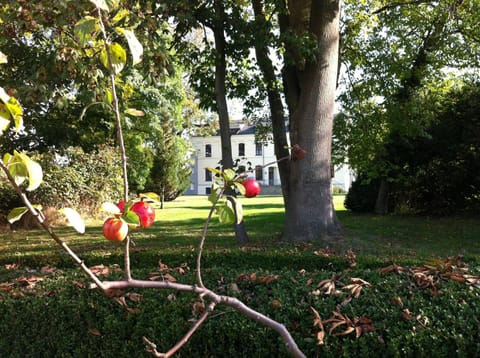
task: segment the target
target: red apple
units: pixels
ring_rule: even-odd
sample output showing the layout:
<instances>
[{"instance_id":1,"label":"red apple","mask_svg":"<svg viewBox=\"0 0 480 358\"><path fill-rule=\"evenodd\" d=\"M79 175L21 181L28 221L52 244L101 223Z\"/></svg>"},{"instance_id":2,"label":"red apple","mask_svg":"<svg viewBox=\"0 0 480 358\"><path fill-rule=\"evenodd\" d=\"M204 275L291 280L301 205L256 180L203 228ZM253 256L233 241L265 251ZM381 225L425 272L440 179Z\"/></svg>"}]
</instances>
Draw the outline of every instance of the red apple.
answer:
<instances>
[{"instance_id":1,"label":"red apple","mask_svg":"<svg viewBox=\"0 0 480 358\"><path fill-rule=\"evenodd\" d=\"M111 217L106 219L103 226L103 234L106 239L110 241L119 242L124 240L128 233L128 226L125 222L118 218Z\"/></svg>"},{"instance_id":2,"label":"red apple","mask_svg":"<svg viewBox=\"0 0 480 358\"><path fill-rule=\"evenodd\" d=\"M260 185L258 181L254 179L248 179L243 182L243 186L245 187L245 197L249 198L257 196L260 192Z\"/></svg>"},{"instance_id":3,"label":"red apple","mask_svg":"<svg viewBox=\"0 0 480 358\"><path fill-rule=\"evenodd\" d=\"M148 203L143 201L139 201L139 202L134 203L130 209L132 211L136 213L140 220L140 225L143 229L144 228L150 227L153 223L155 219L155 211L153 207L148 204Z\"/></svg>"},{"instance_id":4,"label":"red apple","mask_svg":"<svg viewBox=\"0 0 480 358\"><path fill-rule=\"evenodd\" d=\"M306 153L306 151L297 144L294 144L292 148L291 149L291 160L295 161L297 160L301 160L305 157Z\"/></svg>"},{"instance_id":5,"label":"red apple","mask_svg":"<svg viewBox=\"0 0 480 358\"><path fill-rule=\"evenodd\" d=\"M124 213L125 204L126 204L124 200L121 200L117 205L121 212Z\"/></svg>"}]
</instances>

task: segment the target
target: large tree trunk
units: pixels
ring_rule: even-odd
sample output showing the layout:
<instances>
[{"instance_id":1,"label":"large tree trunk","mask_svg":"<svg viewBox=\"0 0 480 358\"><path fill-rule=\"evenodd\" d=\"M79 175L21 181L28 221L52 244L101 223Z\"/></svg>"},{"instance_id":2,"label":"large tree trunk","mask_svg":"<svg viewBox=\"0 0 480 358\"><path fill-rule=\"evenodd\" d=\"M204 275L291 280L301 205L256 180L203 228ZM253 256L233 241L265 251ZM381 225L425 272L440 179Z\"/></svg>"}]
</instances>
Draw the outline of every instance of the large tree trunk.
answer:
<instances>
[{"instance_id":1,"label":"large tree trunk","mask_svg":"<svg viewBox=\"0 0 480 358\"><path fill-rule=\"evenodd\" d=\"M215 95L217 110L219 117L222 153L222 165L223 169L233 168L230 127L226 92L226 58L225 49L226 43L224 31L224 22L226 16L222 0L216 0L215 4L216 20L213 28L216 51L215 66ZM242 245L248 243L248 237L243 220L239 224L235 220L234 228L237 242ZM233 191L226 194L234 195ZM235 216L238 214L235 211Z\"/></svg>"},{"instance_id":2,"label":"large tree trunk","mask_svg":"<svg viewBox=\"0 0 480 358\"><path fill-rule=\"evenodd\" d=\"M285 113L281 97L281 90L277 83L277 78L272 61L268 55L269 52L267 39L271 35L268 28L261 0L252 0L252 5L254 12L257 35L255 38L255 52L258 64L263 76L264 81L267 87L267 93L270 109L273 136L274 140L274 149L277 161L289 155L288 144L285 123ZM288 192L289 160L283 160L278 163L279 173L284 201L286 207L288 204Z\"/></svg>"},{"instance_id":3,"label":"large tree trunk","mask_svg":"<svg viewBox=\"0 0 480 358\"><path fill-rule=\"evenodd\" d=\"M318 53L316 62L298 61L293 72L293 68L287 68L284 74L288 90L295 91L286 97L295 99L294 103L290 103L291 143L296 143L307 150L307 155L302 161L290 161L288 202L285 221L284 239L290 241L328 240L341 234L341 229L334 210L331 189L331 147L338 59L340 1L320 0L301 2L308 7L289 8L289 28L300 34L302 29L309 31L316 36L318 43ZM305 22L308 27L304 27Z\"/></svg>"}]
</instances>

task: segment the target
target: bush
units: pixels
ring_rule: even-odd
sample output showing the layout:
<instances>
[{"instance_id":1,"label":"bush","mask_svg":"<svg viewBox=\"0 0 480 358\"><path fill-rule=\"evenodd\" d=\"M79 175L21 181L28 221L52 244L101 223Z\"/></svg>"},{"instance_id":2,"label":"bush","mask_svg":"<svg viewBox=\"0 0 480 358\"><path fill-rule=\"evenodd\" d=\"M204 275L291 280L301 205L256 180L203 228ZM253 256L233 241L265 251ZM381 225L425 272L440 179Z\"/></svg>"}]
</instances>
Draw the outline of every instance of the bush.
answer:
<instances>
[{"instance_id":1,"label":"bush","mask_svg":"<svg viewBox=\"0 0 480 358\"><path fill-rule=\"evenodd\" d=\"M38 203L45 207L51 206L58 208L69 206L73 207L80 211L90 215L96 213L103 201L115 201L120 199L122 192L122 174L119 162L119 156L114 148L109 146L100 146L95 151L85 154L81 148L71 147L66 150L61 163L52 153L43 153L36 158L40 163L44 172L44 183L35 191L30 194L31 202Z\"/></svg>"},{"instance_id":2,"label":"bush","mask_svg":"<svg viewBox=\"0 0 480 358\"><path fill-rule=\"evenodd\" d=\"M346 196L344 206L345 204L345 208L354 212L373 212L375 208L376 199L378 191L379 185L378 180L373 180L369 179L364 175L359 175L357 179L353 182Z\"/></svg>"},{"instance_id":3,"label":"bush","mask_svg":"<svg viewBox=\"0 0 480 358\"><path fill-rule=\"evenodd\" d=\"M338 285L339 295L328 295L324 292L316 293L319 281L332 278L332 270L325 264L313 269L300 271L301 264L289 265L277 270L257 269L264 263L260 259L253 265L225 265L221 268L211 268L205 278L207 286L231 295L231 282L239 286L235 295L250 306L285 324L307 357L356 357L365 356L402 357L412 356L425 357L476 356L480 354L477 318L480 314L479 289L451 280L440 282L440 295L433 294L431 288L421 288L416 284L415 277L394 272L379 273L377 269L358 268L351 270L334 271L339 282L348 283L350 277L360 277L373 285L363 288L357 299L350 297L346 288ZM151 357L143 350L142 335L158 344L160 350L166 350L189 329L195 316L192 308L196 297L187 293L152 290L143 291L139 302L127 298L128 311L114 300L103 295L100 291L88 289L81 285L85 279L82 273L67 268L46 276L32 287L26 287L17 282L0 292L0 313L5 323L0 326L0 355L8 357L33 356L46 356ZM213 314L178 353L178 357L288 357L286 350L276 333L229 309L223 310L219 307L218 315ZM355 338L355 332L341 336L334 335L346 329L346 325L341 325L329 334L332 324L325 325L326 334L323 345L317 345L317 332L310 307L315 307L323 321L332 316L332 311L340 312L352 319L363 317L370 319L373 330ZM155 267L145 265L136 273L141 277L146 276ZM194 271L188 271L182 280L194 282ZM276 277L270 282L263 282L261 277ZM256 280L248 275L256 272ZM275 299L280 305L272 304Z\"/></svg>"}]
</instances>

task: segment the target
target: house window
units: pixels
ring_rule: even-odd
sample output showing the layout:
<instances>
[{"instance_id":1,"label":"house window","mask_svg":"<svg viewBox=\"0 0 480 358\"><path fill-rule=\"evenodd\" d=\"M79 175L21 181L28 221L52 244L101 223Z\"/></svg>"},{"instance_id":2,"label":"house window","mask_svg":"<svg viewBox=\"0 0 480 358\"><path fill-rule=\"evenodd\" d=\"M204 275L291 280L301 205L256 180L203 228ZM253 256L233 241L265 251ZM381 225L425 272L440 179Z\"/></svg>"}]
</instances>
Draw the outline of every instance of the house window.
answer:
<instances>
[{"instance_id":1,"label":"house window","mask_svg":"<svg viewBox=\"0 0 480 358\"><path fill-rule=\"evenodd\" d=\"M212 155L212 149L211 144L206 144L205 147L205 157L211 157Z\"/></svg>"},{"instance_id":2,"label":"house window","mask_svg":"<svg viewBox=\"0 0 480 358\"><path fill-rule=\"evenodd\" d=\"M213 188L209 187L206 187L205 189L205 193L206 195L210 195L211 193L211 189Z\"/></svg>"},{"instance_id":3,"label":"house window","mask_svg":"<svg viewBox=\"0 0 480 358\"><path fill-rule=\"evenodd\" d=\"M256 143L256 156L262 156L263 154L263 147L262 143Z\"/></svg>"},{"instance_id":4,"label":"house window","mask_svg":"<svg viewBox=\"0 0 480 358\"><path fill-rule=\"evenodd\" d=\"M212 172L210 170L206 169L205 170L205 181L207 182L211 182L212 180Z\"/></svg>"},{"instance_id":5,"label":"house window","mask_svg":"<svg viewBox=\"0 0 480 358\"><path fill-rule=\"evenodd\" d=\"M256 180L261 181L263 180L263 167L259 165L255 167L255 176Z\"/></svg>"},{"instance_id":6,"label":"house window","mask_svg":"<svg viewBox=\"0 0 480 358\"><path fill-rule=\"evenodd\" d=\"M238 146L238 156L245 156L245 144L243 143L239 143Z\"/></svg>"}]
</instances>

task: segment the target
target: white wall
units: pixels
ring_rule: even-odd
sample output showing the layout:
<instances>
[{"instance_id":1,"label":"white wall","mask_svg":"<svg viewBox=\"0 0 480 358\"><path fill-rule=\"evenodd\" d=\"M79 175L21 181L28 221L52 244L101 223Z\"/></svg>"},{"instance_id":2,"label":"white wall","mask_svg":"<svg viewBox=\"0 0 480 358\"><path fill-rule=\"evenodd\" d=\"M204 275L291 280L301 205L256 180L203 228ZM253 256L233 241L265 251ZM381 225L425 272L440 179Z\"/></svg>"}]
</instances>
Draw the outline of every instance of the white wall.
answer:
<instances>
[{"instance_id":1,"label":"white wall","mask_svg":"<svg viewBox=\"0 0 480 358\"><path fill-rule=\"evenodd\" d=\"M194 150L193 157L195 163L194 166L192 182L195 187L187 193L193 194L205 194L207 188L211 187L212 182L206 181L205 169L208 167L218 167L221 159L221 141L219 136L212 136L208 137L192 137L191 140ZM276 161L274 153L274 147L272 142L262 146L262 155L257 156L254 134L231 135L232 151L233 160L241 159L238 165L251 166L254 172L249 172L249 177L256 177L255 166L263 166L268 163ZM259 181L262 186L267 186L271 183L274 185L280 185L280 181L277 163L263 169L263 179ZM244 156L239 156L239 146L240 142L244 144L245 151ZM207 144L211 144L211 157L206 157L205 149ZM269 177L269 173L273 174L273 184ZM252 165L247 165L248 161Z\"/></svg>"},{"instance_id":2,"label":"white wall","mask_svg":"<svg viewBox=\"0 0 480 358\"><path fill-rule=\"evenodd\" d=\"M191 141L194 152L192 155L193 162L192 179L192 185L186 194L197 194L204 195L211 186L212 182L206 180L205 168L210 167L216 168L221 160L221 141L220 136L211 136L207 137L191 137ZM254 172L249 172L249 177L256 178L255 167L267 164L276 160L273 143L269 143L263 146L263 152L261 156L256 156L256 147L254 134L240 134L231 136L232 150L232 155L234 162L237 158L243 159L238 164L247 166L246 162L250 162ZM334 176L332 179L332 186L338 186L348 191L354 178L351 170L346 164L335 168ZM272 184L276 186L280 186L280 181L278 169L278 165L276 163L263 169L263 179L259 181L262 186L268 186ZM240 158L239 153L239 143L245 143L245 156ZM205 157L205 148L207 144L211 144L211 157ZM273 173L273 182L269 178L269 173Z\"/></svg>"}]
</instances>

